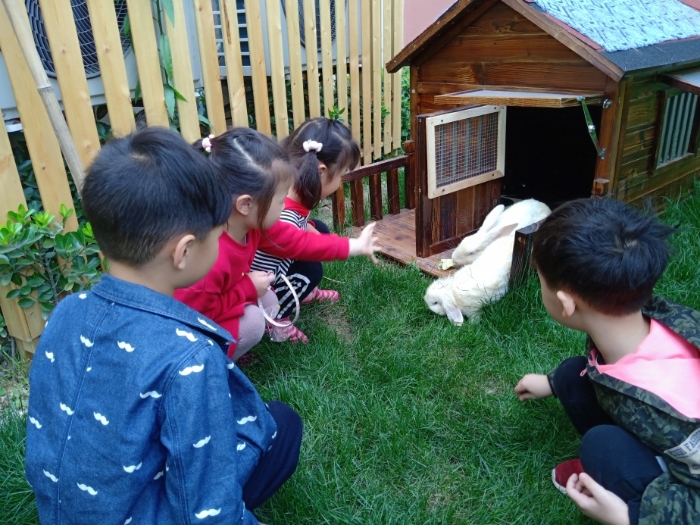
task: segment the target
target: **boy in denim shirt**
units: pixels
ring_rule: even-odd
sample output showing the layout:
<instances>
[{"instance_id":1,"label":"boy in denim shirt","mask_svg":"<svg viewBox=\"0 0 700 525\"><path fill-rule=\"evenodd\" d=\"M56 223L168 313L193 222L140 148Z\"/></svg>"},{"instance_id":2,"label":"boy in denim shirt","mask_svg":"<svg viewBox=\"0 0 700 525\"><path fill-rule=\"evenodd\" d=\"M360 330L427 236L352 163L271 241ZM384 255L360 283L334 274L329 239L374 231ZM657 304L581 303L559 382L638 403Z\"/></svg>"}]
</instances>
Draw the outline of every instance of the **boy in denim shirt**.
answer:
<instances>
[{"instance_id":1,"label":"boy in denim shirt","mask_svg":"<svg viewBox=\"0 0 700 525\"><path fill-rule=\"evenodd\" d=\"M213 165L175 133L165 129L148 128L106 144L91 167L82 192L84 210L111 270L92 291L66 297L53 311L31 366L26 451L26 475L35 492L41 523L157 524L194 523L258 523L251 511L272 495L293 473L298 462L302 428L298 414L281 402L264 403L251 383L224 354L231 340L229 333L172 297L175 289L191 285L205 275L218 256L218 238L232 208L229 192Z\"/></svg>"}]
</instances>

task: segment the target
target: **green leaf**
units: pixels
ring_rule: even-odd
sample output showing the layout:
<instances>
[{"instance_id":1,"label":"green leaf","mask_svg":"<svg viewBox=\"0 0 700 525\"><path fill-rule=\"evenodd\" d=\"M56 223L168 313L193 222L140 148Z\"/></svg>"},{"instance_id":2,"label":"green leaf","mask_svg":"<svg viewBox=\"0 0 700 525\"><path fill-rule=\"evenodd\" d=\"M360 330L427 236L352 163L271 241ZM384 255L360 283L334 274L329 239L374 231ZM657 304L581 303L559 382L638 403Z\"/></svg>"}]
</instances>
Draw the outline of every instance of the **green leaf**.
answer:
<instances>
[{"instance_id":1,"label":"green leaf","mask_svg":"<svg viewBox=\"0 0 700 525\"><path fill-rule=\"evenodd\" d=\"M171 50L168 38L166 34L160 34L160 45L161 59L162 65L166 75L166 83L172 87L174 85L173 74L173 66Z\"/></svg>"},{"instance_id":2,"label":"green leaf","mask_svg":"<svg viewBox=\"0 0 700 525\"><path fill-rule=\"evenodd\" d=\"M19 306L26 309L32 307L36 301L32 298L28 297L24 297L18 301Z\"/></svg>"},{"instance_id":3,"label":"green leaf","mask_svg":"<svg viewBox=\"0 0 700 525\"><path fill-rule=\"evenodd\" d=\"M9 273L5 274L3 274L0 278L0 285L5 286L7 286L10 282L12 280L13 274Z\"/></svg>"},{"instance_id":4,"label":"green leaf","mask_svg":"<svg viewBox=\"0 0 700 525\"><path fill-rule=\"evenodd\" d=\"M164 89L166 108L168 112L170 119L174 119L175 109L175 95L173 90L170 85L164 85Z\"/></svg>"},{"instance_id":5,"label":"green leaf","mask_svg":"<svg viewBox=\"0 0 700 525\"><path fill-rule=\"evenodd\" d=\"M187 102L187 98L186 98L173 86L171 86L175 95L176 99L186 102Z\"/></svg>"},{"instance_id":6,"label":"green leaf","mask_svg":"<svg viewBox=\"0 0 700 525\"><path fill-rule=\"evenodd\" d=\"M45 281L44 277L40 274L35 274L27 280L26 284L32 288L36 288L45 282Z\"/></svg>"},{"instance_id":7,"label":"green leaf","mask_svg":"<svg viewBox=\"0 0 700 525\"><path fill-rule=\"evenodd\" d=\"M203 115L198 115L199 122L204 125L210 128L210 129L214 133L215 129L211 122Z\"/></svg>"},{"instance_id":8,"label":"green leaf","mask_svg":"<svg viewBox=\"0 0 700 525\"><path fill-rule=\"evenodd\" d=\"M140 100L142 96L141 89L140 80L138 80L134 92L134 100Z\"/></svg>"},{"instance_id":9,"label":"green leaf","mask_svg":"<svg viewBox=\"0 0 700 525\"><path fill-rule=\"evenodd\" d=\"M175 25L175 16L173 0L161 0L162 2L163 8L170 21L173 26Z\"/></svg>"},{"instance_id":10,"label":"green leaf","mask_svg":"<svg viewBox=\"0 0 700 525\"><path fill-rule=\"evenodd\" d=\"M7 299L13 299L19 296L20 294L20 289L16 288L6 294Z\"/></svg>"},{"instance_id":11,"label":"green leaf","mask_svg":"<svg viewBox=\"0 0 700 525\"><path fill-rule=\"evenodd\" d=\"M130 25L130 20L128 14L124 17L122 28L122 34L125 36L129 36L131 32Z\"/></svg>"}]
</instances>

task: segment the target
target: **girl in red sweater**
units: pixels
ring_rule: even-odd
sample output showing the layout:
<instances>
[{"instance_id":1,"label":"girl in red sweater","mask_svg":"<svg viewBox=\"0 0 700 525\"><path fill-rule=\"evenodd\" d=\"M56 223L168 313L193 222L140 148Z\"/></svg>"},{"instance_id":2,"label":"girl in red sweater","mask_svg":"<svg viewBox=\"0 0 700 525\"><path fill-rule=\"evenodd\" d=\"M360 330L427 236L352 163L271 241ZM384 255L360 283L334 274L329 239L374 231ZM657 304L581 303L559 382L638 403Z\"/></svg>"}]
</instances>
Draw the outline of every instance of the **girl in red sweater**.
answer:
<instances>
[{"instance_id":1,"label":"girl in red sweater","mask_svg":"<svg viewBox=\"0 0 700 525\"><path fill-rule=\"evenodd\" d=\"M286 196L298 174L284 149L265 135L248 128L233 128L217 137L209 137L197 142L194 146L209 154L210 160L220 168L232 197L232 211L220 240L218 260L210 271L202 280L187 288L176 291L175 297L215 321L233 335L237 342L230 347L227 355L235 361L261 340L265 330L265 320L258 304L258 297L266 310L278 304L277 297L269 287L275 276L272 272L250 271L252 262L258 247L279 257L313 261L326 261L346 258L357 255L368 255L375 263L374 253L377 249L373 235L374 223L367 226L358 238L350 239L333 235L317 235L278 220L283 209ZM295 328L289 339L299 339Z\"/></svg>"},{"instance_id":2,"label":"girl in red sweater","mask_svg":"<svg viewBox=\"0 0 700 525\"><path fill-rule=\"evenodd\" d=\"M306 121L281 143L289 155L299 174L289 191L280 220L293 224L297 228L324 234L329 233L328 225L317 219L309 220L310 211L323 199L334 193L341 186L343 174L355 168L360 158L360 150L349 129L338 120L319 117ZM282 319L293 315L295 310L294 295L281 276L286 276L296 294L303 304L320 301L333 302L340 300L336 290L323 290L318 288L323 276L323 268L320 262L278 257L259 248L252 265L252 269L273 272L276 277L272 285L279 301L278 317ZM300 331L299 338L304 343L308 339Z\"/></svg>"}]
</instances>

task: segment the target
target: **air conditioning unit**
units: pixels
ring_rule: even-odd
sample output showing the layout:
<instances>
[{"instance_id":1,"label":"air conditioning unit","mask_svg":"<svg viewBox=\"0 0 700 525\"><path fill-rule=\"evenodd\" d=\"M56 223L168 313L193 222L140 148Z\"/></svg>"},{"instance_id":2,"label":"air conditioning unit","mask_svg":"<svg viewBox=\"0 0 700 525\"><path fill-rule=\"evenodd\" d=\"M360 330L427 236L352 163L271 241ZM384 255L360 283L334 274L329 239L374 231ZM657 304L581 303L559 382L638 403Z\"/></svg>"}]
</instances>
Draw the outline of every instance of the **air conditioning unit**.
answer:
<instances>
[{"instance_id":1,"label":"air conditioning unit","mask_svg":"<svg viewBox=\"0 0 700 525\"><path fill-rule=\"evenodd\" d=\"M247 25L244 0L236 0L236 15L239 32L244 76L251 76L249 40L249 29ZM319 70L322 66L320 24L320 1L330 1L332 50L333 64L337 62L337 53L335 20L336 0L314 0L317 32L317 46ZM222 23L220 11L220 0L212 0L213 4L215 28L221 78L227 77L227 70L224 57ZM289 62L289 46L294 44L288 41L286 0L278 0L281 4L281 23L284 63L288 74ZM270 59L270 49L267 30L268 18L265 0L260 0L261 19L263 32L265 63L267 72L271 72ZM300 36L300 41L302 69L306 70L307 58L303 0L298 0L298 5ZM348 20L348 0L343 0L336 3L346 10L344 19ZM358 6L358 20L361 20ZM346 42L349 33L346 28ZM350 54L346 50L346 60ZM344 49L349 50L348 42Z\"/></svg>"},{"instance_id":2,"label":"air conditioning unit","mask_svg":"<svg viewBox=\"0 0 700 525\"><path fill-rule=\"evenodd\" d=\"M71 0L72 7L91 99L93 105L105 104L105 97L86 0ZM59 101L61 101L60 91L38 0L24 0L34 35L34 40L45 70L51 81ZM129 38L123 34L122 28L127 15L127 0L113 0L116 11L129 86L133 94L138 81L138 75L134 53L131 47ZM191 63L196 87L201 87L201 63L199 54L193 3L185 1L184 4ZM0 54L0 109L4 121L11 121L19 117L6 65L1 51ZM21 129L21 125L8 125L8 131Z\"/></svg>"}]
</instances>

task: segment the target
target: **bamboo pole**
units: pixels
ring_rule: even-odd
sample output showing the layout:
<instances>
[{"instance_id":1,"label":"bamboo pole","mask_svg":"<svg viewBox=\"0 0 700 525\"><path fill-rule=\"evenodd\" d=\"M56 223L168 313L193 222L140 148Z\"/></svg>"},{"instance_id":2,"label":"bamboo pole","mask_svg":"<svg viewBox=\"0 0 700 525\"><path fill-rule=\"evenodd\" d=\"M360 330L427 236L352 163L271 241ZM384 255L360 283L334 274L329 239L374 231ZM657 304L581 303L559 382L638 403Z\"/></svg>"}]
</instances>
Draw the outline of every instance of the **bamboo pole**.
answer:
<instances>
[{"instance_id":1,"label":"bamboo pole","mask_svg":"<svg viewBox=\"0 0 700 525\"><path fill-rule=\"evenodd\" d=\"M35 46L30 26L22 15L17 0L2 0L7 14L34 80L37 89L45 106L52 126L79 193L80 193L85 175L84 168L55 95L53 88L46 74Z\"/></svg>"}]
</instances>

